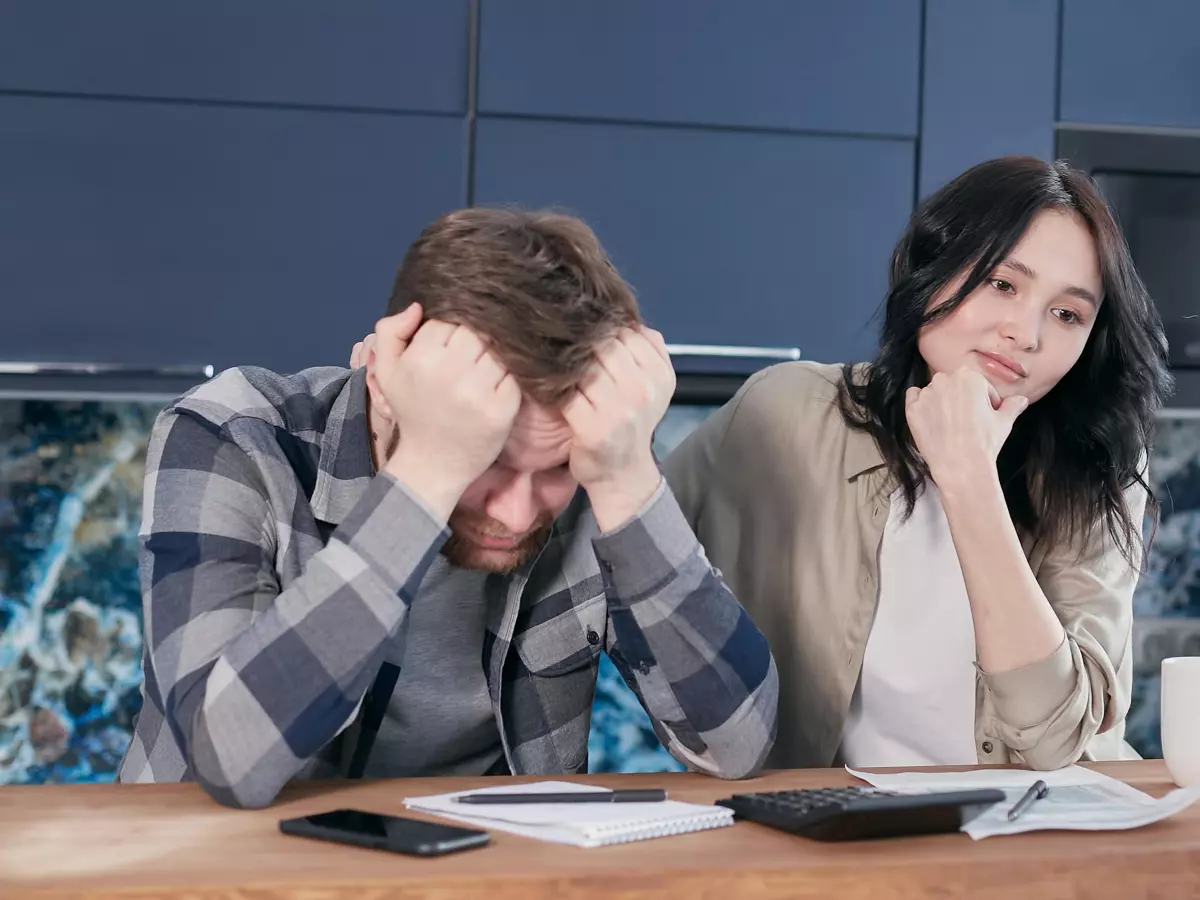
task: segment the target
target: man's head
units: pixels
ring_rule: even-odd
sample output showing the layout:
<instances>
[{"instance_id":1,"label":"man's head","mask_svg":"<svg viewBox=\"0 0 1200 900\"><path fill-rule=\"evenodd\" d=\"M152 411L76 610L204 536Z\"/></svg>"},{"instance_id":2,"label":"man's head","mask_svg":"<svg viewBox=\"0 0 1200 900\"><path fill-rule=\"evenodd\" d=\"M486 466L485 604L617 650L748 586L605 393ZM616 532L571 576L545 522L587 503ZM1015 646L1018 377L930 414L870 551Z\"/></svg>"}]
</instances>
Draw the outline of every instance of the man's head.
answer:
<instances>
[{"instance_id":1,"label":"man's head","mask_svg":"<svg viewBox=\"0 0 1200 900\"><path fill-rule=\"evenodd\" d=\"M442 551L453 564L468 568L506 573L520 566L542 545L553 522L569 503L578 486L568 467L571 432L559 409L573 394L602 341L641 321L634 293L615 270L591 229L579 219L557 213L475 208L447 214L429 226L408 251L399 270L388 305L389 316L420 302L425 318L465 325L478 334L521 387L524 398L506 445L495 463L465 491L449 521L452 537Z\"/></svg>"}]
</instances>

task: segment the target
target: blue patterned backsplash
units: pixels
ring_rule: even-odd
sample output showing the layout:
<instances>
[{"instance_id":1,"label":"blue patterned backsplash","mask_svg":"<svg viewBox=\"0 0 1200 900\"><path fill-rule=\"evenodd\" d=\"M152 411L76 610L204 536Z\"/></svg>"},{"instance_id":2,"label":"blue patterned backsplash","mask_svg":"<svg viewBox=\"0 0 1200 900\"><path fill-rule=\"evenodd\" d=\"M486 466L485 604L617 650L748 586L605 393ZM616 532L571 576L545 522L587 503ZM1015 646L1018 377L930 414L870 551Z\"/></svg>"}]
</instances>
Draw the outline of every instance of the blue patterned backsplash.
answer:
<instances>
[{"instance_id":1,"label":"blue patterned backsplash","mask_svg":"<svg viewBox=\"0 0 1200 900\"><path fill-rule=\"evenodd\" d=\"M1163 655L1191 655L1200 651L1195 642L1181 646L1181 641L1154 642L1149 640L1151 629L1164 625L1197 623L1187 633L1200 636L1200 415L1180 413L1162 418L1151 462L1151 483L1162 508L1162 516L1146 562L1146 568L1134 596L1135 671L1132 706L1127 722L1127 740L1145 757L1161 757L1160 720L1160 660Z\"/></svg>"},{"instance_id":2,"label":"blue patterned backsplash","mask_svg":"<svg viewBox=\"0 0 1200 900\"><path fill-rule=\"evenodd\" d=\"M159 404L153 402L33 400L0 400L0 784L111 781L128 741L132 719L140 705L140 602L136 557L145 443ZM1135 599L1137 615L1147 620L1200 617L1200 418L1164 420L1152 468L1154 483L1164 502L1164 518ZM646 716L607 658L602 659L589 746L590 772L675 770L681 768L661 747ZM1143 755L1159 755L1157 666L1148 666L1136 675L1128 739ZM659 430L655 451L664 456L712 407L676 407Z\"/></svg>"},{"instance_id":3,"label":"blue patterned backsplash","mask_svg":"<svg viewBox=\"0 0 1200 900\"><path fill-rule=\"evenodd\" d=\"M150 403L0 400L0 783L111 781L130 736L131 720L140 705L141 618L136 557L137 532L140 519L145 443L158 406Z\"/></svg>"}]
</instances>

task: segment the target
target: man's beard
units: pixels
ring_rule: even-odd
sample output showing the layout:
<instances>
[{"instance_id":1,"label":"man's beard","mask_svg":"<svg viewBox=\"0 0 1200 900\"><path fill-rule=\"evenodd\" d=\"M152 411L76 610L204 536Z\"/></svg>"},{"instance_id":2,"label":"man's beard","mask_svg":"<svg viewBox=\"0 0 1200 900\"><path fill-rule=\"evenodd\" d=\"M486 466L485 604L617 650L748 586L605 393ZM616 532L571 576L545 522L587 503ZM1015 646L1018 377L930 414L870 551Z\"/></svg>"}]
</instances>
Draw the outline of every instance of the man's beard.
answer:
<instances>
[{"instance_id":1,"label":"man's beard","mask_svg":"<svg viewBox=\"0 0 1200 900\"><path fill-rule=\"evenodd\" d=\"M460 568L497 574L510 574L523 566L539 552L548 540L554 519L548 513L511 548L493 549L482 546L472 541L467 535L480 534L500 538L515 537L506 532L497 533L495 525L490 519L455 510L448 524L452 534L441 550L441 554L453 565Z\"/></svg>"},{"instance_id":2,"label":"man's beard","mask_svg":"<svg viewBox=\"0 0 1200 900\"><path fill-rule=\"evenodd\" d=\"M460 532L486 535L503 539L516 536L499 527L488 517L455 509L448 522L451 535L440 551L449 563L459 568L498 574L508 574L517 570L537 554L547 542L555 516L545 513L513 548L493 549L480 546ZM400 435L398 426L394 426L381 456L384 462L391 458L398 446ZM377 433L371 436L377 441ZM377 461L377 469L383 465Z\"/></svg>"}]
</instances>

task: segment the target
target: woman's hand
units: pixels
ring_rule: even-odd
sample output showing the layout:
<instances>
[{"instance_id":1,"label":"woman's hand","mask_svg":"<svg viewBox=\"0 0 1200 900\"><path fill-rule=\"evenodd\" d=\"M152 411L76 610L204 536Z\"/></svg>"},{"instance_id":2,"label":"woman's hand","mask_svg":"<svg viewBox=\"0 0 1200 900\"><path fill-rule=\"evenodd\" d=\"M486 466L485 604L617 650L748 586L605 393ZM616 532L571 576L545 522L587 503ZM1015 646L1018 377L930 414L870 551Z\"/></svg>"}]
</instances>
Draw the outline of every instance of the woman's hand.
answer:
<instances>
[{"instance_id":1,"label":"woman's hand","mask_svg":"<svg viewBox=\"0 0 1200 900\"><path fill-rule=\"evenodd\" d=\"M968 487L989 474L995 477L997 457L1017 418L1029 404L1027 398L1017 395L1002 399L993 385L977 370L963 367L952 374L935 374L926 388L909 387L906 396L906 418L915 443L939 489Z\"/></svg>"}]
</instances>

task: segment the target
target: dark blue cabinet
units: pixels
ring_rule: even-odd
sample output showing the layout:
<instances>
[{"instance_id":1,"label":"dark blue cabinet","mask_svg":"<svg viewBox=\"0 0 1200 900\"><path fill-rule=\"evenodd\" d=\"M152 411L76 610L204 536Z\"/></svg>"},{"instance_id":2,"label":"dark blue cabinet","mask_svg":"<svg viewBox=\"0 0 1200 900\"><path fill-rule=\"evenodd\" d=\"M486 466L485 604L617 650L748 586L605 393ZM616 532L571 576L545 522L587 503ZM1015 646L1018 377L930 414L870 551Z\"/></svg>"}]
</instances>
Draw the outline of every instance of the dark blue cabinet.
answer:
<instances>
[{"instance_id":1,"label":"dark blue cabinet","mask_svg":"<svg viewBox=\"0 0 1200 900\"><path fill-rule=\"evenodd\" d=\"M10 96L0 96L0 166L4 187L0 211L0 283L5 297L0 360L95 361L150 365L255 363L283 369L345 362L351 344L383 313L396 267L407 245L434 216L465 203L464 123L456 118Z\"/></svg>"},{"instance_id":2,"label":"dark blue cabinet","mask_svg":"<svg viewBox=\"0 0 1200 900\"><path fill-rule=\"evenodd\" d=\"M874 328L867 322L884 296L889 255L912 207L914 152L910 141L858 139L635 126L480 118L476 150L476 202L558 206L581 214L595 229L621 271L635 285L650 323L662 329L670 342L799 346L806 358L835 362L863 358L874 346Z\"/></svg>"},{"instance_id":3,"label":"dark blue cabinet","mask_svg":"<svg viewBox=\"0 0 1200 900\"><path fill-rule=\"evenodd\" d=\"M1045 159L1053 158L1059 20L1057 0L926 0L919 190L923 197L977 162L1008 154L1029 154Z\"/></svg>"},{"instance_id":4,"label":"dark blue cabinet","mask_svg":"<svg viewBox=\"0 0 1200 900\"><path fill-rule=\"evenodd\" d=\"M196 3L165 3L158 0L0 0L0 90L347 106L459 113L466 107L469 34L469 0L356 0L348 6L319 0L210 0Z\"/></svg>"},{"instance_id":5,"label":"dark blue cabinet","mask_svg":"<svg viewBox=\"0 0 1200 900\"><path fill-rule=\"evenodd\" d=\"M1200 3L1188 0L1063 0L1063 33L1060 119L1071 123L1137 125L1200 128Z\"/></svg>"},{"instance_id":6,"label":"dark blue cabinet","mask_svg":"<svg viewBox=\"0 0 1200 900\"><path fill-rule=\"evenodd\" d=\"M479 106L482 112L513 114L904 135L916 133L920 29L920 0L842 0L838 3L779 0L481 0Z\"/></svg>"}]
</instances>

